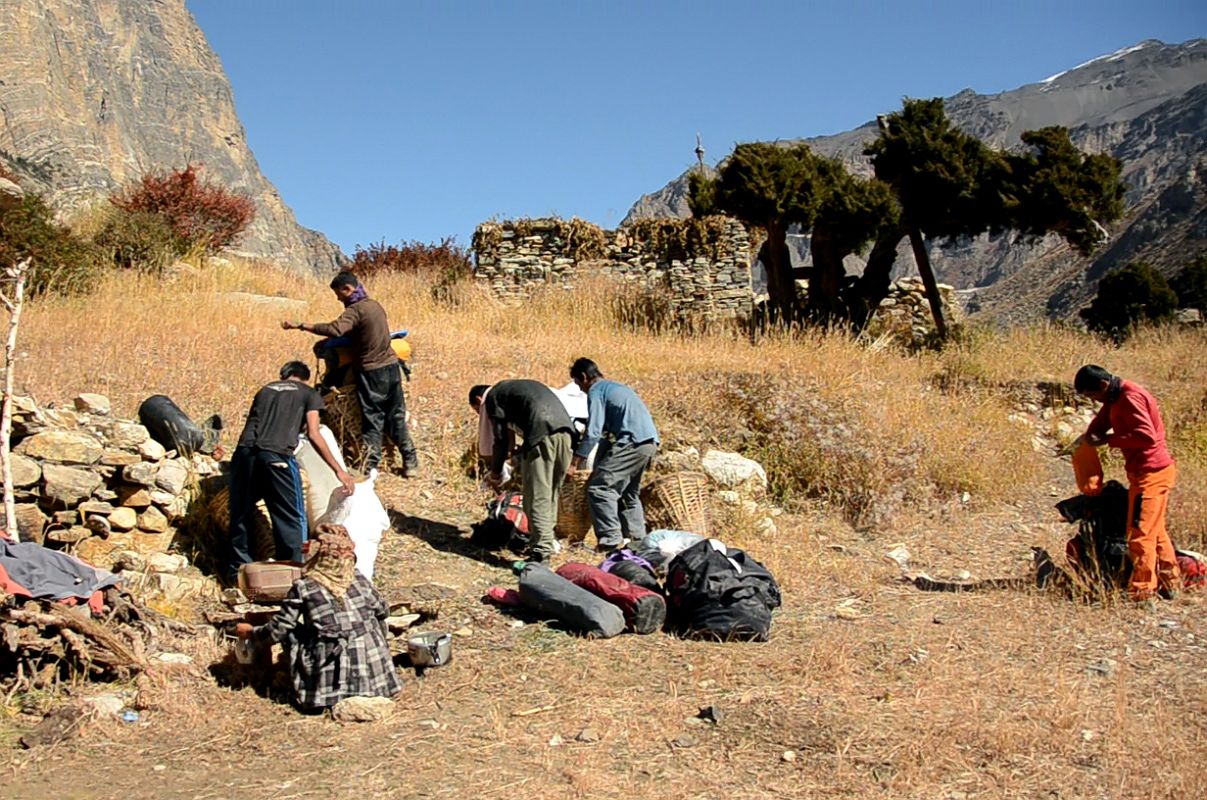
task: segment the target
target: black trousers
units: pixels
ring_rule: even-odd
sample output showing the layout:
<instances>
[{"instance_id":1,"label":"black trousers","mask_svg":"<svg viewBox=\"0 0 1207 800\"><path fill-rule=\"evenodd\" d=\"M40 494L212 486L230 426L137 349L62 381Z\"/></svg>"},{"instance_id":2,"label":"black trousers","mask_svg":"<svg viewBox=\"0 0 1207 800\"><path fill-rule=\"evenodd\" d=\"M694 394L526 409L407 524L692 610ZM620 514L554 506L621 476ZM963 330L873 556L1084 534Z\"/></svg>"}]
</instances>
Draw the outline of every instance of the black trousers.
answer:
<instances>
[{"instance_id":1,"label":"black trousers","mask_svg":"<svg viewBox=\"0 0 1207 800\"><path fill-rule=\"evenodd\" d=\"M405 399L401 381L401 370L396 364L375 369L360 371L357 376L357 394L362 413L362 448L365 460L364 469L368 471L379 466L382 452L383 432L394 442L403 457L404 465L409 468L418 466L417 454L407 427Z\"/></svg>"},{"instance_id":2,"label":"black trousers","mask_svg":"<svg viewBox=\"0 0 1207 800\"><path fill-rule=\"evenodd\" d=\"M264 500L270 516L276 545L274 556L276 560L302 561L302 547L307 535L307 521L299 469L293 455L285 455L250 447L238 447L232 457L229 496L231 554L228 564L228 576L233 582L240 565L253 561L249 548L249 534L254 523L255 505L260 499Z\"/></svg>"}]
</instances>

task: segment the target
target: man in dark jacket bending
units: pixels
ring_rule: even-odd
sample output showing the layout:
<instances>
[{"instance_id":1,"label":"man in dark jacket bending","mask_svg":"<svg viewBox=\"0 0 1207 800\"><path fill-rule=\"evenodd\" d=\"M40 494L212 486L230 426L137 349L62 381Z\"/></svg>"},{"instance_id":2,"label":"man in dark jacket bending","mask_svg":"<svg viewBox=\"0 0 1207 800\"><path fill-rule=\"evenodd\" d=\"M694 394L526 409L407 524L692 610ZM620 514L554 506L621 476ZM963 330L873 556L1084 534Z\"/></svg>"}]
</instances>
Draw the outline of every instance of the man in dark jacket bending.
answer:
<instances>
[{"instance_id":1,"label":"man in dark jacket bending","mask_svg":"<svg viewBox=\"0 0 1207 800\"><path fill-rule=\"evenodd\" d=\"M384 309L378 302L370 298L353 273L341 272L330 282L330 287L346 309L336 320L328 323L281 322L283 329L296 329L326 337L350 336L359 358L359 370L357 374L357 394L362 413L362 443L365 471L377 468L381 458L383 430L397 446L403 457L406 477L415 477L419 468L417 453L407 428L405 400L402 387L399 361L390 344L390 329Z\"/></svg>"},{"instance_id":2,"label":"man in dark jacket bending","mask_svg":"<svg viewBox=\"0 0 1207 800\"><path fill-rule=\"evenodd\" d=\"M572 422L562 403L547 385L531 380L505 380L491 386L478 385L471 388L468 399L471 408L485 416L492 428L493 442L489 480L495 486L501 483L503 466L515 446L514 430L524 438L520 451L523 507L528 519L530 538L530 560L545 563L556 548L554 531L558 510L558 494L572 460Z\"/></svg>"}]
</instances>

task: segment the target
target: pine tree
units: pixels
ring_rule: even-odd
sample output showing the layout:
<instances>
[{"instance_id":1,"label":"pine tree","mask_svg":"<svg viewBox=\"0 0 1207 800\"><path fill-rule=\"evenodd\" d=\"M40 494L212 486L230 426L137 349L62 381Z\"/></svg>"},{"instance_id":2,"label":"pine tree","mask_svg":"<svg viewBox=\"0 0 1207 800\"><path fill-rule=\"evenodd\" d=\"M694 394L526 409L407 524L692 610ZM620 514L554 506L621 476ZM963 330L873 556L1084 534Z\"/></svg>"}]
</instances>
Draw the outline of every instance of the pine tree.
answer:
<instances>
[{"instance_id":1,"label":"pine tree","mask_svg":"<svg viewBox=\"0 0 1207 800\"><path fill-rule=\"evenodd\" d=\"M1079 312L1089 328L1119 342L1127 338L1135 327L1143 323L1169 321L1178 307L1178 298L1162 274L1144 262L1136 262L1108 273L1099 282L1096 296L1090 306Z\"/></svg>"}]
</instances>

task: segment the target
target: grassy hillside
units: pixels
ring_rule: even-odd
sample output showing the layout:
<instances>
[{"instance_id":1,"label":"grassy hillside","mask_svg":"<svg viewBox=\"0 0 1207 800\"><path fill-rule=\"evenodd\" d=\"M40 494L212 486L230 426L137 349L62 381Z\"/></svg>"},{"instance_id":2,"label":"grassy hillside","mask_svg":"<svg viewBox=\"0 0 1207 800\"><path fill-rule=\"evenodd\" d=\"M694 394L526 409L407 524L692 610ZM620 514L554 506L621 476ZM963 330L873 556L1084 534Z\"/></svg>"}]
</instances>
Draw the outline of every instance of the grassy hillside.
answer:
<instances>
[{"instance_id":1,"label":"grassy hillside","mask_svg":"<svg viewBox=\"0 0 1207 800\"><path fill-rule=\"evenodd\" d=\"M457 464L472 434L464 396L470 385L512 377L532 377L558 386L568 382L568 364L580 354L594 358L609 376L634 385L650 405L671 449L682 444L737 449L766 463L778 499L790 507L808 498L825 498L860 529L889 526L896 511L924 508L968 492L977 507L1009 501L1028 491L1055 454L1032 449L1033 428L1010 418L1029 388L1041 383L1068 383L1081 363L1099 363L1150 388L1160 401L1180 474L1170 520L1181 541L1201 544L1207 534L1207 354L1203 332L1166 330L1140 334L1116 350L1094 337L1051 326L1000 333L975 332L944 352L907 355L890 346L865 347L842 336L812 333L766 336L754 343L741 334L722 332L686 337L621 329L612 312L613 287L603 284L570 293L555 289L520 308L504 307L465 285L450 300L435 302L421 279L395 275L369 285L370 293L385 304L393 326L411 329L416 371L407 395L418 441L432 469L456 484ZM141 398L166 392L197 419L218 410L228 422L227 443L237 438L251 395L291 357L313 363L311 335L279 329L280 319L331 320L341 309L324 284L252 265L238 264L184 275L169 283L127 275L113 277L95 296L39 302L30 308L21 332L18 387L42 401L67 401L82 390L108 393L120 414L133 416ZM250 301L233 293L272 295L308 302L305 312Z\"/></svg>"},{"instance_id":2,"label":"grassy hillside","mask_svg":"<svg viewBox=\"0 0 1207 800\"><path fill-rule=\"evenodd\" d=\"M373 281L368 291L385 303L394 325L412 330L416 372L407 395L425 473L416 481L385 477L378 486L395 525L382 542L375 581L388 598L428 581L452 588L431 626L455 632L454 662L417 680L409 671L392 719L360 727L305 717L248 689L232 690L215 681L227 645L208 637L172 644L195 657L191 667L157 667L137 682L138 726L102 719L71 744L45 750L0 752L9 797L262 797L707 798L728 797L1033 798L1198 797L1207 789L1203 643L1207 638L1202 591L1147 611L1124 603L1082 604L1032 589L960 594L921 593L883 555L904 544L914 567L939 577L967 570L977 577L1026 574L1033 544L1059 555L1070 532L1051 506L1075 490L1056 444L1070 436L1061 388L1082 362L1095 361L1149 386L1160 399L1181 471L1170 524L1180 544L1202 547L1207 530L1207 344L1202 333L1166 331L1138 335L1117 351L1081 334L1053 328L975 334L943 353L905 354L885 344L859 345L837 336L656 336L619 328L611 317L611 286L548 293L520 309L503 307L463 286L449 302L434 302L422 283L402 277ZM469 545L467 524L482 518L483 496L458 466L473 433L465 397L469 385L522 375L561 385L575 356L593 356L609 376L635 385L650 404L670 450L689 445L742 451L766 464L774 487L775 533L734 511L717 533L768 565L785 596L766 644L718 644L658 634L590 642L497 610L480 599L488 586L515 586L507 559ZM45 403L88 390L108 393L118 414L131 415L145 395L165 391L196 417L222 411L233 443L254 390L290 358L309 359L311 336L278 328L280 318L332 319L340 309L325 286L244 264L182 276L168 284L117 279L88 299L36 303L22 327L19 385ZM307 302L305 314L272 310L225 292L277 293ZM12 718L17 697L0 717L0 742L11 742L26 720ZM721 715L716 725L697 718L710 705ZM575 550L554 561L594 558Z\"/></svg>"}]
</instances>

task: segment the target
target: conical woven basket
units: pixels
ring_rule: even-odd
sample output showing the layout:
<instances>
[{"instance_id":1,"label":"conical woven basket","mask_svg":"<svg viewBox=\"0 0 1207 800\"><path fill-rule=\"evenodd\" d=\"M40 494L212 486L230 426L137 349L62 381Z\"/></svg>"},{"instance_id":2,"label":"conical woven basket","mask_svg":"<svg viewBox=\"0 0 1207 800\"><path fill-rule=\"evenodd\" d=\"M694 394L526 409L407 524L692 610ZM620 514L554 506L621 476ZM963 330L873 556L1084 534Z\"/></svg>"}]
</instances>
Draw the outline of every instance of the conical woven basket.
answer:
<instances>
[{"instance_id":1,"label":"conical woven basket","mask_svg":"<svg viewBox=\"0 0 1207 800\"><path fill-rule=\"evenodd\" d=\"M361 452L362 415L355 384L348 384L342 387L334 389L323 396L325 406L324 421L332 431L350 468L363 471L364 456ZM396 467L396 449L393 442L384 435L381 468L387 470Z\"/></svg>"},{"instance_id":2,"label":"conical woven basket","mask_svg":"<svg viewBox=\"0 0 1207 800\"><path fill-rule=\"evenodd\" d=\"M558 537L566 539L571 544L583 541L592 530L593 525L586 493L586 486L591 473L587 470L580 470L568 474L559 492L558 509L555 531Z\"/></svg>"},{"instance_id":3,"label":"conical woven basket","mask_svg":"<svg viewBox=\"0 0 1207 800\"><path fill-rule=\"evenodd\" d=\"M683 471L666 475L653 480L642 489L641 496L648 529L667 529L684 531L710 536L712 527L708 477L703 473Z\"/></svg>"}]
</instances>

